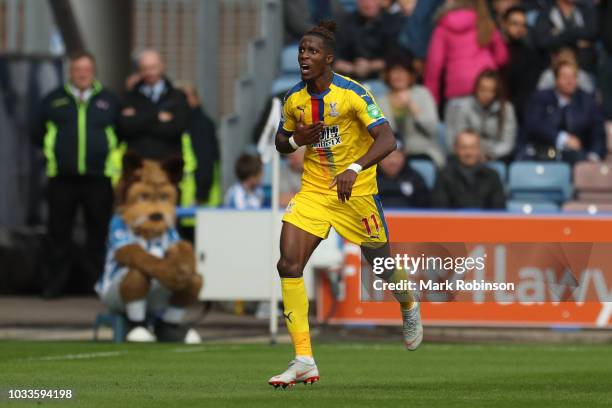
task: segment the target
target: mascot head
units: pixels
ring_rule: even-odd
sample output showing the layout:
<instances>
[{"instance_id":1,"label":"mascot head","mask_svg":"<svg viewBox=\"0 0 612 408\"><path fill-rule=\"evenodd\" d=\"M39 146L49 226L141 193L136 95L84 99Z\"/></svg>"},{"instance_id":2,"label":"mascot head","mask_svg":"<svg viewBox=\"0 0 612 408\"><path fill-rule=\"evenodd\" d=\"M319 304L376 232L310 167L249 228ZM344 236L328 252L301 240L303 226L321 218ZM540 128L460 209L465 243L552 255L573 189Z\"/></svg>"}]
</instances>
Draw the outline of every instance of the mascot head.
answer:
<instances>
[{"instance_id":1,"label":"mascot head","mask_svg":"<svg viewBox=\"0 0 612 408\"><path fill-rule=\"evenodd\" d=\"M117 187L116 201L117 205L117 211L127 225L138 235L146 239L152 239L160 236L170 227L174 226L175 220L175 210L178 198L178 191L177 186L182 176L183 160L179 157L169 159L163 162L159 162L143 159L134 153L127 151L123 160L123 172Z\"/></svg>"}]
</instances>

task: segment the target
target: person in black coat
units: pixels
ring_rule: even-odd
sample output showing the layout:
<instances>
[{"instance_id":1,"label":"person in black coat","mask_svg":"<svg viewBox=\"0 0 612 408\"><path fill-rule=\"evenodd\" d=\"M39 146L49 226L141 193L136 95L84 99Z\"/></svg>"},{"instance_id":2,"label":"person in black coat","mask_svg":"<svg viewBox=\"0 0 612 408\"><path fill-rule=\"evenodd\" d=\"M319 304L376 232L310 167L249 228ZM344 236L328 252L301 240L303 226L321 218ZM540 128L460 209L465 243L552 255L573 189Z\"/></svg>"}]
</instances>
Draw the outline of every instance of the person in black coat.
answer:
<instances>
[{"instance_id":1,"label":"person in black coat","mask_svg":"<svg viewBox=\"0 0 612 408\"><path fill-rule=\"evenodd\" d=\"M218 141L216 135L215 124L206 114L203 110L201 104L197 91L192 86L187 86L182 88L187 98L190 110L188 131L190 135L193 148L197 161L197 166L195 174L196 180L196 199L199 204L208 203L214 205L221 203L209 203L211 189L214 183L215 166L220 159L220 154Z\"/></svg>"},{"instance_id":2,"label":"person in black coat","mask_svg":"<svg viewBox=\"0 0 612 408\"><path fill-rule=\"evenodd\" d=\"M47 267L41 283L43 297L52 298L62 295L69 284L81 283L80 291L91 290L95 281L102 272L105 253L105 241L113 204L113 193L110 178L113 174L110 157L118 142L115 130L119 112L119 103L115 95L102 86L95 78L96 71L94 56L86 52L80 52L70 56L69 81L63 86L50 92L41 102L39 115L32 135L34 142L43 152L46 160L48 217L47 231L48 241ZM72 246L72 235L78 210L83 211L87 233L86 250L80 275L71 280L70 275L76 260Z\"/></svg>"},{"instance_id":3,"label":"person in black coat","mask_svg":"<svg viewBox=\"0 0 612 408\"><path fill-rule=\"evenodd\" d=\"M579 65L582 69L591 72L595 71L597 62L595 44L598 33L598 20L595 8L587 2L579 2L575 0L557 0L539 14L534 27L534 37L537 47L549 54L563 47L571 47L576 51Z\"/></svg>"},{"instance_id":4,"label":"person in black coat","mask_svg":"<svg viewBox=\"0 0 612 408\"><path fill-rule=\"evenodd\" d=\"M164 65L158 52L154 50L146 50L139 55L138 62L140 80L134 86L125 96L120 118L120 129L129 149L134 151L142 157L148 159L160 160L173 155L181 155L181 137L188 127L189 115L190 110L185 95L179 90L174 87L168 78L164 76Z\"/></svg>"},{"instance_id":5,"label":"person in black coat","mask_svg":"<svg viewBox=\"0 0 612 408\"><path fill-rule=\"evenodd\" d=\"M569 62L560 62L554 71L556 80L555 89L538 91L533 96L525 111L524 137L526 144L524 151L527 156L534 154L538 159L544 153L551 159L556 159L560 153L562 159L572 164L581 160L600 160L605 157L606 147L605 133L603 117L596 101L593 96L577 88L577 66Z\"/></svg>"},{"instance_id":6,"label":"person in black coat","mask_svg":"<svg viewBox=\"0 0 612 408\"><path fill-rule=\"evenodd\" d=\"M432 206L436 208L469 209L505 209L505 195L502 183L497 172L487 167L482 161L482 152L480 148L480 135L467 129L456 136L454 145L455 155L450 157L447 165L438 173L432 194Z\"/></svg>"},{"instance_id":7,"label":"person in black coat","mask_svg":"<svg viewBox=\"0 0 612 408\"><path fill-rule=\"evenodd\" d=\"M406 158L400 147L391 153L379 163L377 174L377 179L379 195L385 208L427 208L430 204L430 192L421 175L417 172L407 163Z\"/></svg>"},{"instance_id":8,"label":"person in black coat","mask_svg":"<svg viewBox=\"0 0 612 408\"><path fill-rule=\"evenodd\" d=\"M503 75L506 81L506 88L509 99L513 105L519 124L523 122L522 112L530 96L536 88L539 78L547 63L547 58L543 57L541 52L536 49L532 42L527 26L527 18L525 9L519 6L515 6L508 9L503 16L502 27L510 56L508 64L503 68Z\"/></svg>"}]
</instances>

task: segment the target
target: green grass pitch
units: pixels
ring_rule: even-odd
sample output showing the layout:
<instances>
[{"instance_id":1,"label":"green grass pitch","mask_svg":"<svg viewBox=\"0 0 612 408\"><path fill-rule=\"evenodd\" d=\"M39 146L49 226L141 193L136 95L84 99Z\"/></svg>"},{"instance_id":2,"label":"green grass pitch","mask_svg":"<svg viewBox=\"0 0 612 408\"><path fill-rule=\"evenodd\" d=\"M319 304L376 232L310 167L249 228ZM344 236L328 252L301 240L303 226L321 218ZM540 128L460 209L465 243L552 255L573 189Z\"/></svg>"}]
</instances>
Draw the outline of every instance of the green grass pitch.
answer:
<instances>
[{"instance_id":1,"label":"green grass pitch","mask_svg":"<svg viewBox=\"0 0 612 408\"><path fill-rule=\"evenodd\" d=\"M316 359L321 372L321 381L313 386L297 385L291 390L274 389L265 383L269 377L284 369L291 356L291 346L208 344L198 346L49 342L0 342L0 407L56 406L113 407L284 407L429 407L612 407L612 346L557 345L480 345L424 344L417 352L406 352L399 344L327 343L315 345ZM9 388L32 389L72 389L75 395L70 401L8 401L7 392Z\"/></svg>"}]
</instances>

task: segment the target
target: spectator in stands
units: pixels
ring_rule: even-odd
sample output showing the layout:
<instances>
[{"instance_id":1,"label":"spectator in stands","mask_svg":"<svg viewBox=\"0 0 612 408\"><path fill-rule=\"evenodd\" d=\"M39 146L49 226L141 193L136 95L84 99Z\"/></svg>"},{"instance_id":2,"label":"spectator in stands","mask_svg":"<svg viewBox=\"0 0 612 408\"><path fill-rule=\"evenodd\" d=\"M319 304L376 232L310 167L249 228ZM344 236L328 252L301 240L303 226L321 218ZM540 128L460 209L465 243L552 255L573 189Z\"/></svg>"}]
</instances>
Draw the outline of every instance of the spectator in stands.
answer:
<instances>
[{"instance_id":1,"label":"spectator in stands","mask_svg":"<svg viewBox=\"0 0 612 408\"><path fill-rule=\"evenodd\" d=\"M438 128L439 122L436 104L428 89L416 83L416 73L410 58L402 54L395 54L387 60L384 76L385 81L390 91L378 99L379 106L386 114L391 126L400 136L407 151L416 154L426 155L440 167L444 164L445 156L438 142Z\"/></svg>"},{"instance_id":2,"label":"spectator in stands","mask_svg":"<svg viewBox=\"0 0 612 408\"><path fill-rule=\"evenodd\" d=\"M286 156L286 161L284 162L284 166L281 170L282 175L279 180L279 193L280 191L279 204L282 207L286 207L290 201L301 188L301 182L304 166L304 159L305 147L302 146L294 152Z\"/></svg>"},{"instance_id":3,"label":"spectator in stands","mask_svg":"<svg viewBox=\"0 0 612 408\"><path fill-rule=\"evenodd\" d=\"M602 95L604 113L607 120L612 120L612 24L609 23L612 21L612 1L608 0L600 1L600 27L601 31L600 36L602 40L601 61L600 65L601 69L599 81Z\"/></svg>"},{"instance_id":4,"label":"spectator in stands","mask_svg":"<svg viewBox=\"0 0 612 408\"><path fill-rule=\"evenodd\" d=\"M495 71L487 70L481 73L477 80L473 95L467 97L457 98L449 102L446 117L446 125L447 145L451 148L454 144L453 137L468 129L476 131L481 137L481 149L485 160L509 160L515 146L517 135L517 124L513 106L505 98L503 88L499 74Z\"/></svg>"},{"instance_id":5,"label":"spectator in stands","mask_svg":"<svg viewBox=\"0 0 612 408\"><path fill-rule=\"evenodd\" d=\"M263 204L263 191L261 186L263 174L262 170L263 166L261 160L258 156L247 154L242 154L237 160L235 166L235 173L238 180L226 193L224 203L225 207L241 210L260 209Z\"/></svg>"},{"instance_id":6,"label":"spectator in stands","mask_svg":"<svg viewBox=\"0 0 612 408\"><path fill-rule=\"evenodd\" d=\"M317 25L319 21L330 20L340 20L346 13L340 0L318 0L314 2L311 0L283 0L283 13L285 37L285 44L297 43L305 33L313 26Z\"/></svg>"},{"instance_id":7,"label":"spectator in stands","mask_svg":"<svg viewBox=\"0 0 612 408\"><path fill-rule=\"evenodd\" d=\"M525 114L525 138L527 145L524 150L523 156L539 159L555 159L560 158L572 164L581 160L599 160L605 156L605 138L603 118L594 97L579 89L577 85L577 78L578 66L570 62L560 62L555 69L556 89L539 91L535 93L527 107Z\"/></svg>"},{"instance_id":8,"label":"spectator in stands","mask_svg":"<svg viewBox=\"0 0 612 408\"><path fill-rule=\"evenodd\" d=\"M508 52L501 35L490 16L487 5L485 0L455 0L446 4L441 13L432 37L428 54L424 78L425 84L430 90L438 103L457 97L468 95L473 91L477 76L485 69L497 69L505 64L508 59ZM445 94L441 94L441 81L443 72L445 75L443 87Z\"/></svg>"},{"instance_id":9,"label":"spectator in stands","mask_svg":"<svg viewBox=\"0 0 612 408\"><path fill-rule=\"evenodd\" d=\"M493 17L496 23L500 28L504 26L505 18L506 13L512 8L521 6L521 0L492 0L491 2L493 14Z\"/></svg>"},{"instance_id":10,"label":"spectator in stands","mask_svg":"<svg viewBox=\"0 0 612 408\"><path fill-rule=\"evenodd\" d=\"M433 16L436 11L445 0L423 0L417 2L411 14L405 18L400 31L398 41L400 47L409 52L415 57L414 65L419 78L423 76L423 62L426 58L430 39L434 26L434 21Z\"/></svg>"},{"instance_id":11,"label":"spectator in stands","mask_svg":"<svg viewBox=\"0 0 612 408\"><path fill-rule=\"evenodd\" d=\"M384 59L389 52L397 47L397 37L402 21L400 17L393 15L382 9L380 0L357 0L357 10L345 16L340 22L337 37L337 45L336 60L334 64L334 70L360 80L376 78L384 69Z\"/></svg>"},{"instance_id":12,"label":"spectator in stands","mask_svg":"<svg viewBox=\"0 0 612 408\"><path fill-rule=\"evenodd\" d=\"M193 86L184 86L182 89L186 96L190 110L188 131L194 152L196 157L197 165L195 172L196 186L196 192L195 201L200 205L216 206L220 204L221 199L219 190L218 169L220 157L219 147L214 123L203 110L201 104L200 99L196 90Z\"/></svg>"},{"instance_id":13,"label":"spectator in stands","mask_svg":"<svg viewBox=\"0 0 612 408\"><path fill-rule=\"evenodd\" d=\"M172 155L182 155L181 137L187 129L189 117L189 108L184 93L173 87L172 83L164 74L164 66L160 54L154 50L146 50L139 55L138 62L140 80L135 84L133 89L126 94L121 112L120 123L121 130L129 148L144 158L151 159L162 159Z\"/></svg>"},{"instance_id":14,"label":"spectator in stands","mask_svg":"<svg viewBox=\"0 0 612 408\"><path fill-rule=\"evenodd\" d=\"M456 135L454 148L455 154L449 161L446 167L438 173L432 195L432 206L436 208L452 208L489 209L505 209L505 195L502 183L496 171L489 168L482 163L482 153L480 147L480 136L475 132L468 129Z\"/></svg>"},{"instance_id":15,"label":"spectator in stands","mask_svg":"<svg viewBox=\"0 0 612 408\"><path fill-rule=\"evenodd\" d=\"M596 65L596 58L595 43L598 32L598 24L597 17L594 7L586 2L579 2L575 0L555 0L550 6L546 8L539 14L534 27L534 38L538 47L549 54L565 46L574 48L577 53L579 66L586 71L594 72Z\"/></svg>"},{"instance_id":16,"label":"spectator in stands","mask_svg":"<svg viewBox=\"0 0 612 408\"><path fill-rule=\"evenodd\" d=\"M544 68L546 61L535 47L529 33L527 25L527 15L525 9L518 6L508 8L504 16L502 25L509 52L509 61L504 70L504 76L509 99L512 103L519 123L522 123L522 113L529 98L535 89L541 73Z\"/></svg>"},{"instance_id":17,"label":"spectator in stands","mask_svg":"<svg viewBox=\"0 0 612 408\"><path fill-rule=\"evenodd\" d=\"M551 55L551 66L541 74L536 88L540 90L547 89L551 89L555 87L555 82L554 67L563 62L568 62L573 64L577 64L576 53L571 47L563 47L558 50L553 52ZM593 76L579 67L578 74L578 88L588 93L593 93L595 90L595 86Z\"/></svg>"},{"instance_id":18,"label":"spectator in stands","mask_svg":"<svg viewBox=\"0 0 612 408\"><path fill-rule=\"evenodd\" d=\"M118 116L119 106L118 99L95 79L96 71L94 56L86 52L79 52L69 57L69 80L66 85L51 92L43 99L37 124L34 128L34 139L45 155L48 180L47 192L48 208L48 220L47 229L49 249L45 274L42 283L44 297L53 298L61 295L70 277L73 260L71 238L77 212L82 209L87 231L85 277L87 287L93 288L93 284L102 271L105 251L105 241L113 203L113 196L110 178L113 169L109 167L109 157L117 143L114 130Z\"/></svg>"},{"instance_id":19,"label":"spectator in stands","mask_svg":"<svg viewBox=\"0 0 612 408\"><path fill-rule=\"evenodd\" d=\"M408 164L400 143L398 143L398 148L381 161L378 167L377 175L377 179L379 194L383 205L387 208L428 208L430 204L430 192L421 175L417 172Z\"/></svg>"}]
</instances>

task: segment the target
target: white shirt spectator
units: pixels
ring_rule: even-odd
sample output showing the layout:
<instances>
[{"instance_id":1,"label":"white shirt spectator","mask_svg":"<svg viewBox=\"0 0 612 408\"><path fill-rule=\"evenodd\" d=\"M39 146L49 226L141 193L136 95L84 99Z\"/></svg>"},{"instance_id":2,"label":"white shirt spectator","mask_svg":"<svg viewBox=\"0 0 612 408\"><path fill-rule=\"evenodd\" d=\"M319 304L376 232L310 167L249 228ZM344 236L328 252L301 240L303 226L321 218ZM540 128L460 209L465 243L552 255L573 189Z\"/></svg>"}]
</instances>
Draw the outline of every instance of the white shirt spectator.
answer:
<instances>
[{"instance_id":1,"label":"white shirt spectator","mask_svg":"<svg viewBox=\"0 0 612 408\"><path fill-rule=\"evenodd\" d=\"M241 183L237 183L230 187L225 196L224 205L226 207L241 210L249 210L262 208L263 202L263 191L261 187L258 187L251 191L246 190Z\"/></svg>"}]
</instances>

